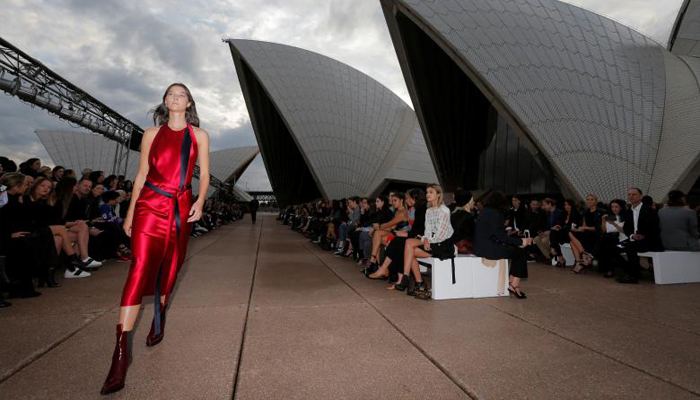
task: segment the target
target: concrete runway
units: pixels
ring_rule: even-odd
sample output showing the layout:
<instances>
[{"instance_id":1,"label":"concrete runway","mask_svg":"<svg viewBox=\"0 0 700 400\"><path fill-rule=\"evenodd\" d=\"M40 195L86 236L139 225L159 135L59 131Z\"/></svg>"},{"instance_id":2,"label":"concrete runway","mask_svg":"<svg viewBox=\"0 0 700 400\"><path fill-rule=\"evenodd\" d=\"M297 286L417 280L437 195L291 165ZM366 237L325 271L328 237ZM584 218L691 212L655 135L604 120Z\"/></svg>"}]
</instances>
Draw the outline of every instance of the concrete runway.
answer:
<instances>
[{"instance_id":1,"label":"concrete runway","mask_svg":"<svg viewBox=\"0 0 700 400\"><path fill-rule=\"evenodd\" d=\"M530 279L522 285L529 299L502 298L477 300L421 301L385 289L385 282L366 279L351 260L333 257L275 220L273 215L260 213L256 226L247 218L190 241L190 247L169 312L165 340L154 349L144 346L152 315L152 297L145 298L144 314L134 336L134 358L124 390L108 397L115 399L520 399L675 399L700 398L700 284L656 286L649 279L638 285L621 285L590 272L582 276L538 264L530 264ZM113 347L119 300L129 264L110 262L89 278L63 281L60 289L41 289L43 296L29 300L12 299L14 306L0 310L0 399L96 399L108 369Z\"/></svg>"}]
</instances>

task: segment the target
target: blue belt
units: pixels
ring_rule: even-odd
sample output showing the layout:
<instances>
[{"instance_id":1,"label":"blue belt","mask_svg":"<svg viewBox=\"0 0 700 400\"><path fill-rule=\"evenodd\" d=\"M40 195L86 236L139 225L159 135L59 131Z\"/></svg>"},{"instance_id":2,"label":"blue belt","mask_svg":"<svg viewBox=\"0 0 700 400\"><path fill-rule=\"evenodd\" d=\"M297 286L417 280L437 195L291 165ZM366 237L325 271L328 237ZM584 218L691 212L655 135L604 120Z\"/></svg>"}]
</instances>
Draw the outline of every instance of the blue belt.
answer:
<instances>
[{"instance_id":1,"label":"blue belt","mask_svg":"<svg viewBox=\"0 0 700 400\"><path fill-rule=\"evenodd\" d=\"M179 238L181 227L181 223L178 196L184 194L187 190L191 190L191 185L186 185L182 191L173 192L169 192L161 189L154 184L146 180L145 185L151 190L167 198L172 198L174 203L173 218L175 220L176 232L176 243ZM161 326L160 322L161 318L160 295L160 283L162 268L159 267L156 282L154 297L155 304L154 307L154 320L158 323L154 323L155 333L158 336L161 332ZM166 240L164 244L164 253L168 247L171 229L172 219L170 219L168 225L168 230L166 236Z\"/></svg>"}]
</instances>

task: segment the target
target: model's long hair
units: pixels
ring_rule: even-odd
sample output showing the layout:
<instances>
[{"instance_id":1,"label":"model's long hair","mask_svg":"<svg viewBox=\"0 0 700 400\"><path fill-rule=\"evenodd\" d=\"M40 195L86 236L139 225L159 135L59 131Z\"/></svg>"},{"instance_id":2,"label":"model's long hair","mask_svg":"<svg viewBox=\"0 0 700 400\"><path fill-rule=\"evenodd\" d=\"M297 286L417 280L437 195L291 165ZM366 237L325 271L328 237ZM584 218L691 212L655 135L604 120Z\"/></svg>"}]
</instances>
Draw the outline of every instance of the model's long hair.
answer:
<instances>
[{"instance_id":1,"label":"model's long hair","mask_svg":"<svg viewBox=\"0 0 700 400\"><path fill-rule=\"evenodd\" d=\"M165 103L165 100L168 92L173 86L178 86L184 89L187 95L190 105L186 108L185 115L186 120L191 126L199 127L200 123L195 102L190 91L187 86L181 83L172 83L166 90L163 96L162 101L160 104L150 111L153 115L153 120L155 125L160 125L167 124L169 119L169 111Z\"/></svg>"}]
</instances>

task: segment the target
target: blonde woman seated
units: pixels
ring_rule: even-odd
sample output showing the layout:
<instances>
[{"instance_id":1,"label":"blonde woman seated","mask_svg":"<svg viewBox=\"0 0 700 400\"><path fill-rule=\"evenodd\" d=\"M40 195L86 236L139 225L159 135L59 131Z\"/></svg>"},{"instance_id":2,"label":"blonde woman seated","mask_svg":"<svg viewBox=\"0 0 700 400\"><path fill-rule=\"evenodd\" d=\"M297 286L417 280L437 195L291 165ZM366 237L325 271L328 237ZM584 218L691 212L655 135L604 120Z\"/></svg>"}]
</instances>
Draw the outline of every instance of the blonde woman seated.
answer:
<instances>
[{"instance_id":1,"label":"blonde woman seated","mask_svg":"<svg viewBox=\"0 0 700 400\"><path fill-rule=\"evenodd\" d=\"M451 224L451 211L444 205L442 188L436 184L427 185L426 196L428 207L425 217L425 227L423 236L406 240L404 251L404 265L403 274L399 274L398 282L394 284L394 289L404 291L409 285L409 276L412 271L415 278L414 293L427 290L421 276L417 258L423 258L430 257L434 254L445 254L451 252L455 256L456 250L451 240L454 230Z\"/></svg>"},{"instance_id":2,"label":"blonde woman seated","mask_svg":"<svg viewBox=\"0 0 700 400\"><path fill-rule=\"evenodd\" d=\"M409 228L408 217L408 213L405 207L405 195L402 193L393 193L390 200L395 211L394 216L390 221L382 224L375 223L369 232L372 236L372 249L369 266L367 269L370 273L375 272L378 268L378 256L383 239L393 234L393 231L404 231Z\"/></svg>"}]
</instances>

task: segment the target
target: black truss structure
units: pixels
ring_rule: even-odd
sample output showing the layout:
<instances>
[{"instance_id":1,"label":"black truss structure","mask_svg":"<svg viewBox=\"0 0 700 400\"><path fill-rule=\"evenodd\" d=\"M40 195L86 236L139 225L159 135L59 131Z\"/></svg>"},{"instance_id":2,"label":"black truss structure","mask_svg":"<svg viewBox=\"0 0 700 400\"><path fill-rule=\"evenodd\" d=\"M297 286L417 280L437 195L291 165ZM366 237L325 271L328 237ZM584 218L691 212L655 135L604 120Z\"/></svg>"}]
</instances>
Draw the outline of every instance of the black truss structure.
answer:
<instances>
[{"instance_id":1,"label":"black truss structure","mask_svg":"<svg viewBox=\"0 0 700 400\"><path fill-rule=\"evenodd\" d=\"M8 94L28 103L39 107L60 118L78 125L117 142L112 173L118 174L126 172L130 150L139 151L144 130L140 127L48 68L44 64L28 55L4 39L0 37L0 89ZM224 188L224 183L210 174L210 184L219 189ZM199 167L195 166L194 176L199 178Z\"/></svg>"}]
</instances>

